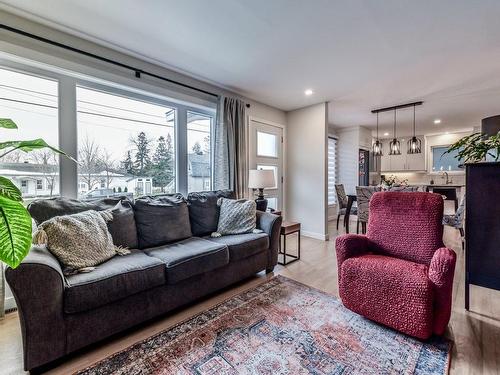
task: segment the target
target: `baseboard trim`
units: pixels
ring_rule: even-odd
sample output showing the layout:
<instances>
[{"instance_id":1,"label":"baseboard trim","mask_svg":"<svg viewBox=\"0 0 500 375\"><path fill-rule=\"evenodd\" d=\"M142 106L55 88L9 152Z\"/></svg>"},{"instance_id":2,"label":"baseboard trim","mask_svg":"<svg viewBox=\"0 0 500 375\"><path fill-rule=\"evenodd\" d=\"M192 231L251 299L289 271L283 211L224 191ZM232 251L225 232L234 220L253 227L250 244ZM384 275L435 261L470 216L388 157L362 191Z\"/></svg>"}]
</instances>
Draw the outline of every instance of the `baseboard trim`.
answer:
<instances>
[{"instance_id":1,"label":"baseboard trim","mask_svg":"<svg viewBox=\"0 0 500 375\"><path fill-rule=\"evenodd\" d=\"M301 230L301 235L307 237L324 241L328 241L329 237L327 233L326 235L314 232L307 231Z\"/></svg>"},{"instance_id":2,"label":"baseboard trim","mask_svg":"<svg viewBox=\"0 0 500 375\"><path fill-rule=\"evenodd\" d=\"M17 308L14 297L12 296L5 298L5 306L4 308L6 311L14 309L18 309Z\"/></svg>"}]
</instances>

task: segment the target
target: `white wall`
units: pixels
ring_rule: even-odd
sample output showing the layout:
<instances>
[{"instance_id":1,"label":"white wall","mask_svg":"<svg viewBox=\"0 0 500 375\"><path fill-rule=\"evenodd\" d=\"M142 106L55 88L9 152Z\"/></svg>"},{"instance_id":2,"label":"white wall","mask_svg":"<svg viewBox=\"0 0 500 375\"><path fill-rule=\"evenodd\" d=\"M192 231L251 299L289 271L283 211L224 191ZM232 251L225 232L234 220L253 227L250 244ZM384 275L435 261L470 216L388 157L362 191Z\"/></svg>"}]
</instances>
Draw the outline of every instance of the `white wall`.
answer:
<instances>
[{"instance_id":1,"label":"white wall","mask_svg":"<svg viewBox=\"0 0 500 375\"><path fill-rule=\"evenodd\" d=\"M287 129L287 174L286 197L287 207L286 216L287 220L301 222L303 235L321 239L328 239L327 224L327 137L328 131L327 102L311 106L288 112L286 117Z\"/></svg>"}]
</instances>

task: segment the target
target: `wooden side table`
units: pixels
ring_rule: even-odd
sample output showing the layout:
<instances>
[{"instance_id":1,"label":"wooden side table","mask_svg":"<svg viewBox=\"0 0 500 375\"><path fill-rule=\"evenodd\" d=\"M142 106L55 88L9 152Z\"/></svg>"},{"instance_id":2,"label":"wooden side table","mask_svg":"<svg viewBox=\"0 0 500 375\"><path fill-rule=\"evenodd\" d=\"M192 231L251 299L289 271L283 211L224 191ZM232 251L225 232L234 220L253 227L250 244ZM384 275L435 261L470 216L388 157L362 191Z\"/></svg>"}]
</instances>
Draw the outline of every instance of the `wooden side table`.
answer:
<instances>
[{"instance_id":1,"label":"wooden side table","mask_svg":"<svg viewBox=\"0 0 500 375\"><path fill-rule=\"evenodd\" d=\"M301 224L296 222L286 222L286 221L282 223L280 231L280 235L279 252L278 257L283 254L283 263L278 260L278 264L283 265L287 265L300 259L300 238ZM298 233L298 237L297 244L298 244L297 251L297 255L287 254L286 249L286 239L288 235L295 234L293 233ZM283 247L281 244L281 237L283 237ZM292 260L288 260L289 257Z\"/></svg>"}]
</instances>

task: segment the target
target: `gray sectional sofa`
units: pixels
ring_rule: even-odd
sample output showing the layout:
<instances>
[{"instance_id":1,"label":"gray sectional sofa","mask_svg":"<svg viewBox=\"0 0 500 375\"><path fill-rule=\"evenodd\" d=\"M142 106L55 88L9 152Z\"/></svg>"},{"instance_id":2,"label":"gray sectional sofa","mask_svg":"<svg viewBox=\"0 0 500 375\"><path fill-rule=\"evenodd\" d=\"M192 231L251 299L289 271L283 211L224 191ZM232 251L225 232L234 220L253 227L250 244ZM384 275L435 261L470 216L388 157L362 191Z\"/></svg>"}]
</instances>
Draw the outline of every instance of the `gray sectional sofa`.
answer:
<instances>
[{"instance_id":1,"label":"gray sectional sofa","mask_svg":"<svg viewBox=\"0 0 500 375\"><path fill-rule=\"evenodd\" d=\"M79 212L90 209L112 209L115 219L107 225L115 244L131 248L131 255L115 256L91 272L65 276L58 260L44 248L35 246L17 269L7 269L6 277L17 302L23 339L25 370L32 370L105 338L170 311L253 275L261 271L271 272L277 262L281 217L257 211L257 227L264 232L210 238L210 233L216 230L218 218L217 198L232 196L230 191L190 193L186 199L179 195L141 198L133 202L126 198L111 198L91 203L61 198L35 201L27 208L38 223L54 216Z\"/></svg>"}]
</instances>

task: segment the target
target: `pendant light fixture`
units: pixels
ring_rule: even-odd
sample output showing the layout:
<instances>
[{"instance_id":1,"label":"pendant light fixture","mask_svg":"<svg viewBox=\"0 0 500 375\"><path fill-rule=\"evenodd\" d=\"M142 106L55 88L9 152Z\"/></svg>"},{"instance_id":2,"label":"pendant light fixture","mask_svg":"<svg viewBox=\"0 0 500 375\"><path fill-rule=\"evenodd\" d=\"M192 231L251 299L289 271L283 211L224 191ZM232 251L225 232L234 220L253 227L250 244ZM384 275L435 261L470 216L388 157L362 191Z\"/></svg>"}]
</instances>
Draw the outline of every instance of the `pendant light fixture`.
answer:
<instances>
[{"instance_id":1,"label":"pendant light fixture","mask_svg":"<svg viewBox=\"0 0 500 375\"><path fill-rule=\"evenodd\" d=\"M413 137L408 141L407 146L407 153L410 154L416 154L421 153L421 141L420 139L416 137L416 122L415 117L416 119L415 111L416 113L415 106L414 104L413 106L414 111L413 122Z\"/></svg>"},{"instance_id":2,"label":"pendant light fixture","mask_svg":"<svg viewBox=\"0 0 500 375\"><path fill-rule=\"evenodd\" d=\"M396 133L396 108L394 108L394 136L393 140L389 143L389 151L390 149L389 155L401 155L400 144L399 140L397 140Z\"/></svg>"},{"instance_id":3,"label":"pendant light fixture","mask_svg":"<svg viewBox=\"0 0 500 375\"><path fill-rule=\"evenodd\" d=\"M373 143L372 147L373 155L376 156L382 156L382 144L379 140L379 114L377 111L377 120L376 141Z\"/></svg>"}]
</instances>

